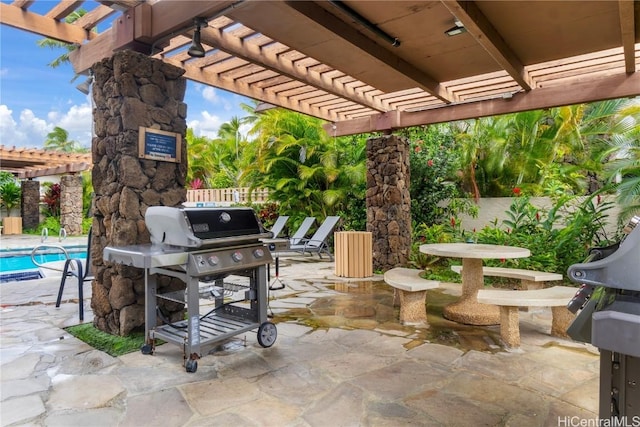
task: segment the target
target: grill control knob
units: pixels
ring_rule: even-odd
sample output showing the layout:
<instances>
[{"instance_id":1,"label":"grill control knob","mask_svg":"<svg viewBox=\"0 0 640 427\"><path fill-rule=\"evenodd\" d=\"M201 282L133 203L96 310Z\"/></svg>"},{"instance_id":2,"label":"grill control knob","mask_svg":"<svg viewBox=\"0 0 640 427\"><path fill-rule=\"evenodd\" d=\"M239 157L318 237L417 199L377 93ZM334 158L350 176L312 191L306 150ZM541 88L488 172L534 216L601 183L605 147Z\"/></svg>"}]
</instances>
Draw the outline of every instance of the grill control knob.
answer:
<instances>
[{"instance_id":1,"label":"grill control knob","mask_svg":"<svg viewBox=\"0 0 640 427\"><path fill-rule=\"evenodd\" d=\"M264 250L260 248L258 248L253 251L254 258L262 258L264 255Z\"/></svg>"},{"instance_id":2,"label":"grill control knob","mask_svg":"<svg viewBox=\"0 0 640 427\"><path fill-rule=\"evenodd\" d=\"M220 260L219 257L215 255L212 255L208 257L208 263L212 266L217 266Z\"/></svg>"},{"instance_id":3,"label":"grill control knob","mask_svg":"<svg viewBox=\"0 0 640 427\"><path fill-rule=\"evenodd\" d=\"M241 262L243 259L243 255L241 252L237 251L238 252L234 252L231 257L234 262Z\"/></svg>"}]
</instances>

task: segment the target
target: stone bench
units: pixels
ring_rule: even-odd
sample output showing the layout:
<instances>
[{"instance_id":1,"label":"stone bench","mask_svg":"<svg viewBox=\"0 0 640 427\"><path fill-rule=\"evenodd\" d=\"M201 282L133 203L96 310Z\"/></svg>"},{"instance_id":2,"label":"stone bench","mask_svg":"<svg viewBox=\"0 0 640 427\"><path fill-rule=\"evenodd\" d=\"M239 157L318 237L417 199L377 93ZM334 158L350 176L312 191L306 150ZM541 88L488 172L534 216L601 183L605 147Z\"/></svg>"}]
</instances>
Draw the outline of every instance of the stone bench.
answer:
<instances>
[{"instance_id":1,"label":"stone bench","mask_svg":"<svg viewBox=\"0 0 640 427\"><path fill-rule=\"evenodd\" d=\"M390 270L384 273L384 281L391 286L395 288L396 293L399 297L400 312L399 316L401 324L410 325L427 325L426 304L426 290L433 289L439 287L440 282L421 278L422 270L397 267ZM394 306L396 300L394 294Z\"/></svg>"},{"instance_id":2,"label":"stone bench","mask_svg":"<svg viewBox=\"0 0 640 427\"><path fill-rule=\"evenodd\" d=\"M521 282L522 289L528 289L528 290L544 288L544 282L559 281L563 279L562 275L557 273L543 272L531 270L497 267L483 267L483 275L486 276L519 279ZM462 270L462 266L458 265L453 265L450 270L460 274Z\"/></svg>"},{"instance_id":3,"label":"stone bench","mask_svg":"<svg viewBox=\"0 0 640 427\"><path fill-rule=\"evenodd\" d=\"M563 286L555 286L550 288L527 290L482 289L478 291L477 299L480 303L496 305L500 307L500 335L508 347L519 347L520 343L519 320L519 307L552 307L552 319L551 336L567 337L566 330L575 316L565 307L577 292L578 288Z\"/></svg>"}]
</instances>

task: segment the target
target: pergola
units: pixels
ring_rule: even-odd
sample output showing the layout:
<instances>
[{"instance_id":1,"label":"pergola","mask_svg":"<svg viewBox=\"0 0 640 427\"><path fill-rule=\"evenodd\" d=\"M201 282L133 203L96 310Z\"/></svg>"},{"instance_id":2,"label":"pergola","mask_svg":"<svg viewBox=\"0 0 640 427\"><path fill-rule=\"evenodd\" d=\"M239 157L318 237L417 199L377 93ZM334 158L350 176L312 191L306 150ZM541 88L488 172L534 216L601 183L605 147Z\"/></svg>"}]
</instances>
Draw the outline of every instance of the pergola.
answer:
<instances>
[{"instance_id":1,"label":"pergola","mask_svg":"<svg viewBox=\"0 0 640 427\"><path fill-rule=\"evenodd\" d=\"M326 129L335 135L394 130L398 128L639 95L640 31L640 2L629 0L585 1L434 1L418 0L396 1L252 1L101 0L96 2L68 1L48 2L50 9L42 14L30 11L34 0L16 0L11 3L0 3L0 23L79 46L71 56L75 72L88 74L93 64L121 49L130 49L152 55L185 70L185 78L329 121ZM200 30L205 57L193 58L187 54L198 17L209 24ZM72 25L63 20L79 7L92 8ZM92 31L101 21L112 20L111 28L99 34Z\"/></svg>"},{"instance_id":2,"label":"pergola","mask_svg":"<svg viewBox=\"0 0 640 427\"><path fill-rule=\"evenodd\" d=\"M0 168L4 171L12 173L17 177L22 179L81 172L90 169L92 165L91 153L68 153L37 149L20 147L12 147L0 145L0 157L1 161Z\"/></svg>"}]
</instances>

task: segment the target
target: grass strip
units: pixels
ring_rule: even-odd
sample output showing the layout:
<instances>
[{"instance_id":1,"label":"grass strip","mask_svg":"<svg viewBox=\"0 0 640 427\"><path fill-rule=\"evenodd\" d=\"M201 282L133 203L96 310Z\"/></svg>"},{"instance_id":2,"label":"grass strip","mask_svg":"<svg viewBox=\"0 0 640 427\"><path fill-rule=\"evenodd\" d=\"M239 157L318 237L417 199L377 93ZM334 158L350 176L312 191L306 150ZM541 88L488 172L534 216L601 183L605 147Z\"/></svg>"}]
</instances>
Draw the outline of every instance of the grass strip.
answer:
<instances>
[{"instance_id":1,"label":"grass strip","mask_svg":"<svg viewBox=\"0 0 640 427\"><path fill-rule=\"evenodd\" d=\"M135 351L139 351L141 347L145 342L144 336L144 332L135 332L125 337L112 335L97 329L90 323L87 323L65 328L67 332L96 349L105 352L110 355L116 357Z\"/></svg>"}]
</instances>

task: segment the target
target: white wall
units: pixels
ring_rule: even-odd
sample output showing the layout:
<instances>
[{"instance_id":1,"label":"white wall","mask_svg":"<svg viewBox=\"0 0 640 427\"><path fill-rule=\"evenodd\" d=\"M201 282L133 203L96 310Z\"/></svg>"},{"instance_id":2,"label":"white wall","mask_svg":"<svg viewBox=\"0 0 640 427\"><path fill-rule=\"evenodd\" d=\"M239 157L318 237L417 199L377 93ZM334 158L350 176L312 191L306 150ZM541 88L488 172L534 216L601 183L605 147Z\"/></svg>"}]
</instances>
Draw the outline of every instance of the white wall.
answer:
<instances>
[{"instance_id":1,"label":"white wall","mask_svg":"<svg viewBox=\"0 0 640 427\"><path fill-rule=\"evenodd\" d=\"M494 221L498 219L497 225L501 226L503 220L507 218L506 213L513 202L514 198L481 198L478 204L479 210L479 214L477 218L473 218L467 215L460 215L461 222L461 227L466 230L471 231L474 229L479 230L487 226L492 226ZM609 218L608 224L606 228L607 234L614 235L616 228L616 224L620 210L617 205L607 211ZM548 197L533 197L529 199L533 206L547 210L553 206L553 202ZM614 201L614 197L609 197L605 199L609 201ZM579 202L586 198L577 198Z\"/></svg>"}]
</instances>

